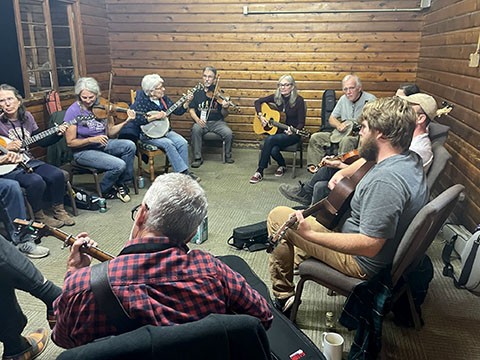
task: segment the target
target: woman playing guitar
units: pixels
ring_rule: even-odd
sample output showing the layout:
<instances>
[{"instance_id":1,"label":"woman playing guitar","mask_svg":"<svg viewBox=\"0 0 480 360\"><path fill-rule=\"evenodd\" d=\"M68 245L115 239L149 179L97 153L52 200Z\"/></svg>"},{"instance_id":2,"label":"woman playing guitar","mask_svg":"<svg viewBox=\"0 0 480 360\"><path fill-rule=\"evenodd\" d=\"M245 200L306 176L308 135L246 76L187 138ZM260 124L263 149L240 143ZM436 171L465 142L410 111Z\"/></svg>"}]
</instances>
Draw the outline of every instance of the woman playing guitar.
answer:
<instances>
[{"instance_id":1,"label":"woman playing guitar","mask_svg":"<svg viewBox=\"0 0 480 360\"><path fill-rule=\"evenodd\" d=\"M275 176L282 177L286 170L286 165L285 160L280 152L284 148L297 143L301 140L300 135L292 133L292 128L300 130L305 126L306 106L304 100L297 92L297 88L294 79L291 75L284 75L279 78L276 91L275 93L256 100L254 104L257 115L264 126L268 125L268 120L261 111L262 104L267 103L271 103L275 104L278 110L286 114L286 124L290 127L287 131L278 129L276 134L268 135L264 143L261 153L258 167L254 174L250 179L250 183L254 184L263 180L263 173L265 168L267 168L270 156L277 161L278 165Z\"/></svg>"}]
</instances>

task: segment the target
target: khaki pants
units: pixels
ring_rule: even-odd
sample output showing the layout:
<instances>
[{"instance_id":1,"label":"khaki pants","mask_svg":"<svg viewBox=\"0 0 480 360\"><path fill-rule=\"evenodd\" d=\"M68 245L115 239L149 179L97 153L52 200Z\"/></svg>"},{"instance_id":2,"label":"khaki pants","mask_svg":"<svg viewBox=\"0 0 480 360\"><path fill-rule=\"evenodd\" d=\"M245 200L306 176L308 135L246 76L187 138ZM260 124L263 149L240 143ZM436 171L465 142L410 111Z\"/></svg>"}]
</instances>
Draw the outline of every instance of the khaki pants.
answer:
<instances>
[{"instance_id":1,"label":"khaki pants","mask_svg":"<svg viewBox=\"0 0 480 360\"><path fill-rule=\"evenodd\" d=\"M320 162L326 154L326 150L333 144L330 141L330 132L318 132L313 134L310 138L308 145L307 152L307 165L311 164L316 165L320 163ZM338 144L338 152L332 155L344 154L357 148L358 142L358 136L345 136Z\"/></svg>"},{"instance_id":2,"label":"khaki pants","mask_svg":"<svg viewBox=\"0 0 480 360\"><path fill-rule=\"evenodd\" d=\"M274 296L282 300L295 294L295 286L293 282L293 273L295 254L295 247L301 248L302 257L306 255L316 258L347 275L363 279L366 278L366 274L352 256L332 250L306 240L297 234L295 230L289 228L278 245L270 255L270 262L269 266L273 292ZM267 222L267 226L269 234L275 233L284 223L295 210L287 207L277 207L270 212ZM332 232L312 218L311 216L306 219L312 230L318 232Z\"/></svg>"}]
</instances>

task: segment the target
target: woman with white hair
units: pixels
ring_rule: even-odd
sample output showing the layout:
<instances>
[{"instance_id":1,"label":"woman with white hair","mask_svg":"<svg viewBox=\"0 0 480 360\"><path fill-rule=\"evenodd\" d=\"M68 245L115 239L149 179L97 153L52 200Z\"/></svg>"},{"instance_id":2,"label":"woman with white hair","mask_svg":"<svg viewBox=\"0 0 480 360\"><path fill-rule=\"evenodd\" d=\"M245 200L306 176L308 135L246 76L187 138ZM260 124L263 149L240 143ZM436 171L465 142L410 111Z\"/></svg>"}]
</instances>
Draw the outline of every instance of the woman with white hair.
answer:
<instances>
[{"instance_id":1,"label":"woman with white hair","mask_svg":"<svg viewBox=\"0 0 480 360\"><path fill-rule=\"evenodd\" d=\"M173 168L174 172L184 173L199 181L199 179L196 175L189 171L188 164L188 143L181 135L169 128L165 135L159 138L151 138L141 131L141 126L146 124L152 121L161 119L166 117L166 111L174 104L172 100L165 95L164 80L157 74L149 74L144 76L141 83L142 89L137 91L134 103L131 108L139 112L146 113L153 111L158 112L153 115L146 117L142 115L137 115L134 121L127 125L120 133L120 137L132 139L139 138L142 143L155 146L164 150L169 161ZM185 102L174 110L172 114L179 115L183 115L187 110L190 102L193 98L193 94L188 94Z\"/></svg>"},{"instance_id":2,"label":"woman with white hair","mask_svg":"<svg viewBox=\"0 0 480 360\"><path fill-rule=\"evenodd\" d=\"M263 126L267 126L268 122L261 111L261 107L263 103L270 103L275 105L279 111L286 114L286 124L290 127L285 131L278 128L276 134L268 135L264 142L259 161L258 168L250 180L250 183L254 184L263 180L263 170L267 168L270 157L277 161L278 167L275 173L277 177L283 176L286 170L286 163L280 151L284 148L294 144L300 141L300 135L295 134L291 131L291 127L301 130L305 124L306 108L304 100L298 93L294 79L291 75L287 74L280 77L277 84L277 88L275 93L262 98L257 99L254 104L256 112Z\"/></svg>"},{"instance_id":3,"label":"woman with white hair","mask_svg":"<svg viewBox=\"0 0 480 360\"><path fill-rule=\"evenodd\" d=\"M134 180L133 164L137 146L131 141L123 139L109 139L118 134L121 128L131 120L135 118L134 110L128 110L126 120L118 124L114 123L113 117L106 119L98 119L93 113L93 107L98 101L100 94L100 89L96 79L89 77L83 77L78 80L75 86L75 93L79 98L66 111L64 121L68 123L77 120L77 124L71 124L66 133L67 145L72 148L74 160L80 165L100 169L105 171L100 185L103 196L108 199L118 198L124 202L130 201L128 186L125 184Z\"/></svg>"}]
</instances>

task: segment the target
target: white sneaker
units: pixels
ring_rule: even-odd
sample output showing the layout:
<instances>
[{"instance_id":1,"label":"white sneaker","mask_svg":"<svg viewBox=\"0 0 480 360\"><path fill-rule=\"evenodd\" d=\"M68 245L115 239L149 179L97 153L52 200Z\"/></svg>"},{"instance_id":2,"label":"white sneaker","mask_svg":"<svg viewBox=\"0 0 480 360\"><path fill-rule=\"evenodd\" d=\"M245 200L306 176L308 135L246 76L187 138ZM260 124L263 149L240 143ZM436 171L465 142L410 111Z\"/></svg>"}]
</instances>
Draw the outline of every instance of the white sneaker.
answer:
<instances>
[{"instance_id":1,"label":"white sneaker","mask_svg":"<svg viewBox=\"0 0 480 360\"><path fill-rule=\"evenodd\" d=\"M121 200L122 202L127 203L125 202L130 202L131 199L126 190L123 186L118 186L117 191L117 195L116 193L117 198Z\"/></svg>"},{"instance_id":2,"label":"white sneaker","mask_svg":"<svg viewBox=\"0 0 480 360\"><path fill-rule=\"evenodd\" d=\"M49 249L45 247L41 246L38 245L31 241L27 241L16 245L19 250L27 256L31 258L41 258L45 257L49 255Z\"/></svg>"}]
</instances>

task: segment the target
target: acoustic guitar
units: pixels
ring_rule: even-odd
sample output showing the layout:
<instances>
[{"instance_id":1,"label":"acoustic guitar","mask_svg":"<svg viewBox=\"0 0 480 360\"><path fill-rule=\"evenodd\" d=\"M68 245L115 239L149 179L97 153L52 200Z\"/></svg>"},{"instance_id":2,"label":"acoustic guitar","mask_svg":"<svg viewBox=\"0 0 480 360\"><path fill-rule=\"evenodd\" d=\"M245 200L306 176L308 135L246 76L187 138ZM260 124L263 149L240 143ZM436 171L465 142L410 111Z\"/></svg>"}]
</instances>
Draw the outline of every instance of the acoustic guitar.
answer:
<instances>
[{"instance_id":1,"label":"acoustic guitar","mask_svg":"<svg viewBox=\"0 0 480 360\"><path fill-rule=\"evenodd\" d=\"M164 118L151 121L144 125L140 126L143 133L147 136L151 138L160 138L164 136L168 132L170 125L168 116L187 100L188 95L204 88L204 84L199 83L180 98L178 101L165 111L166 114ZM149 116L151 116L159 112L151 111L146 114L147 120Z\"/></svg>"},{"instance_id":2,"label":"acoustic guitar","mask_svg":"<svg viewBox=\"0 0 480 360\"><path fill-rule=\"evenodd\" d=\"M303 212L304 219L315 214L317 221L328 229L333 230L337 225L350 206L350 201L353 195L356 186L363 177L373 166L374 162L369 161L364 164L350 177L345 177L340 181L336 185L327 197L321 200ZM271 254L288 229L292 227L297 221L296 216L293 216L284 223L277 232L268 238L268 246L266 251Z\"/></svg>"},{"instance_id":3,"label":"acoustic guitar","mask_svg":"<svg viewBox=\"0 0 480 360\"><path fill-rule=\"evenodd\" d=\"M265 134L273 135L277 133L277 129L288 130L286 129L291 128L291 131L296 134L304 137L308 137L312 134L305 130L301 130L291 127L280 122L281 118L285 123L285 114L276 110L271 108L267 103L262 103L261 110L263 117L267 119L268 124L264 127L260 119L256 113L253 124L254 132L257 134Z\"/></svg>"}]
</instances>

